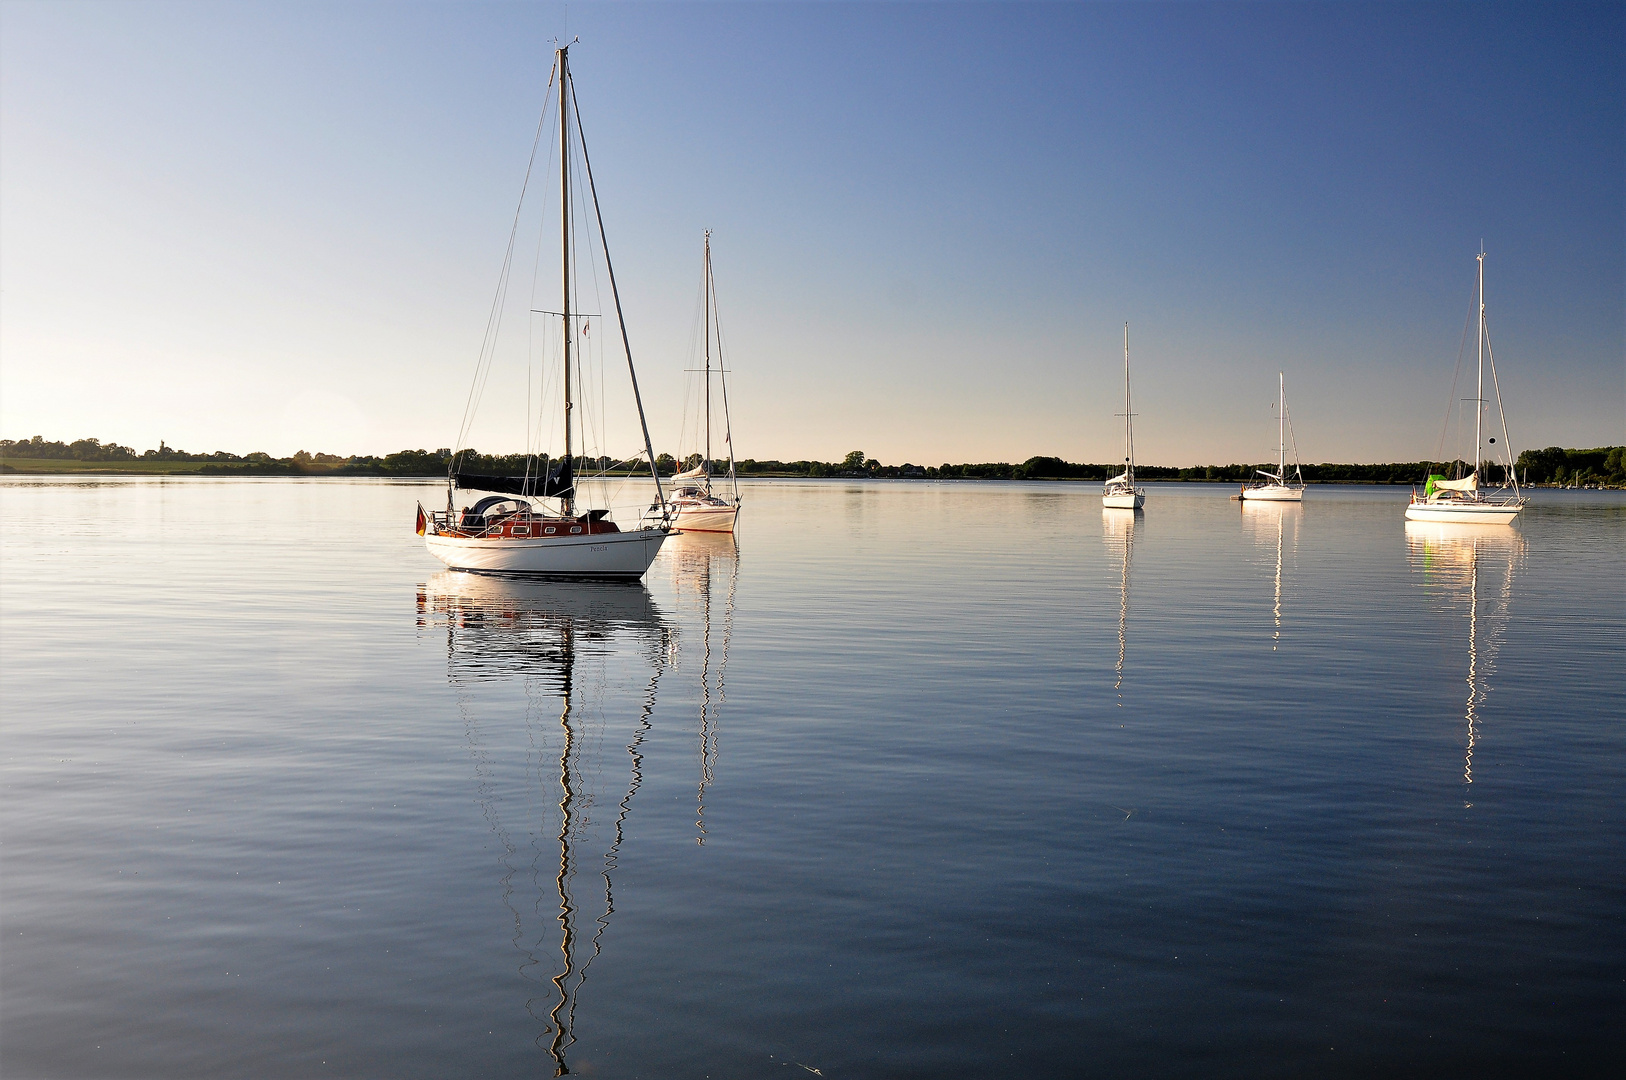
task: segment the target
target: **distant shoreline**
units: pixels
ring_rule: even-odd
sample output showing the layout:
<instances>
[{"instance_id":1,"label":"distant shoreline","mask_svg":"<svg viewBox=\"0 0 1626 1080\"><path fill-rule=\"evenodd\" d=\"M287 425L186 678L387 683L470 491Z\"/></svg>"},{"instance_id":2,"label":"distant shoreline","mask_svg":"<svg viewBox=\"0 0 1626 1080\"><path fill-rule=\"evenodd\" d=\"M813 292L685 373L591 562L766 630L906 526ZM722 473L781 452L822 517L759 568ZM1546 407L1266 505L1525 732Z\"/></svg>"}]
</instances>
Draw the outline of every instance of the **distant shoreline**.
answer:
<instances>
[{"instance_id":1,"label":"distant shoreline","mask_svg":"<svg viewBox=\"0 0 1626 1080\"><path fill-rule=\"evenodd\" d=\"M444 480L445 473L398 472L379 468L334 468L269 465L225 466L193 461L87 462L83 461L17 458L0 460L0 476L165 476L210 479L253 478ZM740 480L772 479L835 481L860 479L911 482L1035 482L1077 484L1101 484L1101 478L1042 476L964 476L894 475L853 472L811 477L803 472L763 470L739 473ZM1424 479L1318 479L1305 479L1306 486L1412 487L1422 485ZM1137 484L1188 483L1229 486L1243 483L1232 477L1178 476L1138 476ZM1566 483L1532 481L1521 486L1560 489L1574 486ZM1580 486L1595 489L1621 488L1626 485L1592 482ZM635 478L648 473L625 471L609 474L608 478ZM1347 466L1318 466L1318 468L1351 468ZM1378 468L1383 466L1354 466L1358 468Z\"/></svg>"},{"instance_id":2,"label":"distant shoreline","mask_svg":"<svg viewBox=\"0 0 1626 1080\"><path fill-rule=\"evenodd\" d=\"M0 439L0 474L150 475L440 478L451 472L488 477L534 476L556 462L523 454L484 454L471 448L407 449L383 456L300 452L280 459L260 451L241 456L230 452L191 453L165 445L139 453L130 447L88 438L65 444L35 436L27 440ZM885 465L857 449L837 461L757 459L713 460L709 466L714 477L733 471L741 478L851 478L923 480L1054 480L1102 482L1123 470L1123 463L1079 463L1041 454L1018 463L999 462ZM1626 446L1577 449L1552 447L1522 451L1515 465L1515 476L1527 485L1626 487ZM1289 474L1309 484L1423 485L1430 475L1463 476L1474 467L1466 462L1407 461L1371 464L1323 463L1296 465ZM1240 484L1259 480L1262 471L1257 462L1185 467L1142 465L1135 469L1137 482L1171 481ZM578 479L599 476L629 477L648 474L648 461L641 456L625 462L602 456L576 457L573 470ZM701 465L700 453L678 458L662 452L654 461L663 478Z\"/></svg>"}]
</instances>

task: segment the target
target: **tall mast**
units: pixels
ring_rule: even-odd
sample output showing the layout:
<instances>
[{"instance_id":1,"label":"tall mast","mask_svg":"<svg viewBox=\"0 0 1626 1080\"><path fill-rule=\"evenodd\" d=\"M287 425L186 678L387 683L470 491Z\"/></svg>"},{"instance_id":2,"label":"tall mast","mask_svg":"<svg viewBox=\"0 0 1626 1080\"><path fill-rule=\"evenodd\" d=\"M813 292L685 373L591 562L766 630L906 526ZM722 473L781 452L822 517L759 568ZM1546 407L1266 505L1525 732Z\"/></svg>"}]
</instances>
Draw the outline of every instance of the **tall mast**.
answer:
<instances>
[{"instance_id":1,"label":"tall mast","mask_svg":"<svg viewBox=\"0 0 1626 1080\"><path fill-rule=\"evenodd\" d=\"M1476 395L1476 433L1475 458L1472 467L1472 474L1476 475L1479 466L1481 453L1481 427L1484 409L1483 386L1483 366L1485 326L1485 313L1483 271L1484 254L1483 250L1477 255L1478 265L1479 318L1476 346L1478 351L1478 387Z\"/></svg>"},{"instance_id":2,"label":"tall mast","mask_svg":"<svg viewBox=\"0 0 1626 1080\"><path fill-rule=\"evenodd\" d=\"M1284 373L1279 372L1279 390L1280 394L1279 415L1279 464L1278 473L1280 482L1285 483L1285 382Z\"/></svg>"},{"instance_id":3,"label":"tall mast","mask_svg":"<svg viewBox=\"0 0 1626 1080\"><path fill-rule=\"evenodd\" d=\"M568 76L567 60L568 46L562 46L557 51L560 74L560 110L561 216L563 358L564 366L563 386L564 408L564 458L571 475L570 488L562 497L562 511L567 516L571 516L574 509L574 468L571 427L572 401L571 351L572 337L571 333L570 186L568 147L568 94L566 88Z\"/></svg>"},{"instance_id":4,"label":"tall mast","mask_svg":"<svg viewBox=\"0 0 1626 1080\"><path fill-rule=\"evenodd\" d=\"M704 243L703 303L705 323L705 456L704 467L707 493L710 494L710 465L712 458L711 427L711 407L710 360L712 297L711 267L709 243L709 230L705 230Z\"/></svg>"},{"instance_id":5,"label":"tall mast","mask_svg":"<svg viewBox=\"0 0 1626 1080\"><path fill-rule=\"evenodd\" d=\"M1130 384L1128 334L1129 325L1126 321L1124 329L1125 406L1127 465L1126 470L1127 480L1131 485L1134 481L1133 470L1134 461L1132 431L1132 414Z\"/></svg>"}]
</instances>

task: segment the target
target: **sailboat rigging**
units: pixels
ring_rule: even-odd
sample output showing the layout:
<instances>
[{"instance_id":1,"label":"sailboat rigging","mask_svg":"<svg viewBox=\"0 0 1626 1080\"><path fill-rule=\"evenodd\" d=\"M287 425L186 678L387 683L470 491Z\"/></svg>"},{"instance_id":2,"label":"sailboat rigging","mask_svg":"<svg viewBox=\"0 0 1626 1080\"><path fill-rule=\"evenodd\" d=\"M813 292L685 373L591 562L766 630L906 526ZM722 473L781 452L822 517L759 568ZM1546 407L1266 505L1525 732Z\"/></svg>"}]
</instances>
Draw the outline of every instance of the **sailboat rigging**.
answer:
<instances>
[{"instance_id":1,"label":"sailboat rigging","mask_svg":"<svg viewBox=\"0 0 1626 1080\"><path fill-rule=\"evenodd\" d=\"M677 473L671 478L674 486L670 504L674 511L673 524L683 532L734 532L740 511L741 502L736 470L727 393L726 366L723 361L722 339L711 260L710 229L704 235L702 298L703 341L703 452L694 467ZM727 455L727 486L714 482L712 365L712 348L714 337L717 348L716 372L720 380L724 438Z\"/></svg>"},{"instance_id":2,"label":"sailboat rigging","mask_svg":"<svg viewBox=\"0 0 1626 1080\"><path fill-rule=\"evenodd\" d=\"M1125 404L1124 408L1126 451L1124 472L1106 481L1103 493L1103 508L1140 510L1145 504L1145 491L1135 487L1132 418L1134 414L1131 406L1128 331L1128 322L1124 326L1124 372Z\"/></svg>"},{"instance_id":3,"label":"sailboat rigging","mask_svg":"<svg viewBox=\"0 0 1626 1080\"><path fill-rule=\"evenodd\" d=\"M1477 256L1477 318L1476 347L1478 358L1477 393L1471 401L1475 404L1475 443L1473 463L1466 477L1429 474L1423 493L1414 491L1406 512L1407 519L1419 521L1492 524L1510 524L1528 501L1520 494L1490 342L1484 295L1484 269L1485 253L1482 249ZM1481 471L1489 462L1481 459L1484 446L1482 423L1488 403L1484 394L1484 375L1488 360L1502 428L1501 464L1504 472L1502 483L1487 493L1481 482Z\"/></svg>"},{"instance_id":4,"label":"sailboat rigging","mask_svg":"<svg viewBox=\"0 0 1626 1080\"><path fill-rule=\"evenodd\" d=\"M1280 502L1302 502L1305 487L1298 461L1295 441L1295 480L1289 481L1285 463L1290 424L1285 397L1285 375L1279 372L1279 388L1280 396L1278 412L1279 430L1278 468L1274 473L1261 469L1254 470L1264 479L1243 486L1238 498L1245 500Z\"/></svg>"},{"instance_id":5,"label":"sailboat rigging","mask_svg":"<svg viewBox=\"0 0 1626 1080\"><path fill-rule=\"evenodd\" d=\"M416 529L430 553L454 570L545 577L594 577L636 579L646 572L670 532L630 348L619 293L609 253L568 60L569 45L558 47L550 87L557 86L561 263L561 346L563 454L553 461L532 453L522 476L480 475L462 471L467 452L461 436L448 470L446 511L428 512L419 504ZM607 507L590 508L577 469L596 459L601 470L605 460L579 456L573 437L583 422L576 418L581 345L589 330L583 316L572 313L576 297L575 266L577 247L572 238L572 151L579 152L612 294L656 499L635 529L622 530ZM484 387L512 264L515 237L511 234L487 334L465 412L465 432ZM457 488L488 493L460 511L454 505ZM522 210L530 178L529 166L519 201ZM516 235L521 214L516 210L514 230Z\"/></svg>"}]
</instances>

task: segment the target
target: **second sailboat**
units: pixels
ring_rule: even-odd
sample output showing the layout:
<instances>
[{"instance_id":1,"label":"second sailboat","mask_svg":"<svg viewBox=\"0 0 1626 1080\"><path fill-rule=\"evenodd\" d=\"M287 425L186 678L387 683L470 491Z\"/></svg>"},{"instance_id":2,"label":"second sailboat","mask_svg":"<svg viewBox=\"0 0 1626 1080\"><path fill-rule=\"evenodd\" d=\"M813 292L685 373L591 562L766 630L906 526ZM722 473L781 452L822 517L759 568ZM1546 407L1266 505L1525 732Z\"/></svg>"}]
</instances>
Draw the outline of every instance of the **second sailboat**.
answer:
<instances>
[{"instance_id":1,"label":"second sailboat","mask_svg":"<svg viewBox=\"0 0 1626 1080\"><path fill-rule=\"evenodd\" d=\"M703 352L703 417L700 425L703 435L703 451L685 460L688 468L672 476L674 487L670 502L674 512L674 524L680 531L733 533L736 527L741 505L732 441L726 378L711 259L710 230L705 232L702 297ZM716 373L720 381L724 442L727 453L726 489L722 478L714 476L713 442L712 349L714 339L717 347Z\"/></svg>"},{"instance_id":2,"label":"second sailboat","mask_svg":"<svg viewBox=\"0 0 1626 1080\"><path fill-rule=\"evenodd\" d=\"M1104 508L1140 510L1145 504L1145 491L1135 487L1132 421L1133 413L1131 405L1128 338L1128 323L1124 328L1124 359L1125 405L1124 411L1126 446L1125 469L1121 474L1106 481L1102 499Z\"/></svg>"}]
</instances>

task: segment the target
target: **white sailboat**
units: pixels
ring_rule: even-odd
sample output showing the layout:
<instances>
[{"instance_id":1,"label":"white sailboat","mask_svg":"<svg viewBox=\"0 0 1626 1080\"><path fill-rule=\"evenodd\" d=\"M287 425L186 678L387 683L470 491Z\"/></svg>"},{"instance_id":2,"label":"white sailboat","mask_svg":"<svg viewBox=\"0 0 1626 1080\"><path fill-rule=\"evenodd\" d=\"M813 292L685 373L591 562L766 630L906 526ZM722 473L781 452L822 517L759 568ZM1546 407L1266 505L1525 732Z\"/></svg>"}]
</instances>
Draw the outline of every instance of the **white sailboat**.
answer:
<instances>
[{"instance_id":1,"label":"white sailboat","mask_svg":"<svg viewBox=\"0 0 1626 1080\"><path fill-rule=\"evenodd\" d=\"M679 472L671 478L674 486L670 501L675 526L681 531L731 533L735 530L741 503L734 458L720 325L717 317L715 289L711 260L710 233L705 231L702 305L703 309L703 455L693 468ZM712 426L713 412L712 381L712 345L715 334L718 357L716 370L720 380L727 464L726 487L720 482L714 482Z\"/></svg>"},{"instance_id":2,"label":"white sailboat","mask_svg":"<svg viewBox=\"0 0 1626 1080\"><path fill-rule=\"evenodd\" d=\"M1125 469L1121 474L1106 481L1102 500L1104 508L1138 510L1145 505L1145 491L1135 487L1132 424L1133 413L1131 406L1128 335L1128 323L1125 322L1124 334L1125 409L1123 415L1125 419L1126 448Z\"/></svg>"},{"instance_id":3,"label":"white sailboat","mask_svg":"<svg viewBox=\"0 0 1626 1080\"><path fill-rule=\"evenodd\" d=\"M1278 470L1273 473L1260 469L1255 471L1264 479L1243 486L1239 497L1245 501L1251 500L1275 502L1302 502L1305 487L1298 462L1295 442L1295 481L1288 481L1285 465L1285 458L1289 425L1285 394L1285 375L1279 372L1280 403L1279 408L1279 445Z\"/></svg>"},{"instance_id":4,"label":"white sailboat","mask_svg":"<svg viewBox=\"0 0 1626 1080\"><path fill-rule=\"evenodd\" d=\"M427 550L451 569L484 573L545 577L638 578L649 568L670 531L638 386L607 243L603 251L655 492L655 503L634 529L621 530L607 507L589 508L576 473L574 382L580 379L580 355L587 329L573 286L576 250L572 240L572 150L579 150L601 242L603 227L568 64L568 45L558 48L551 86L556 84L559 121L562 309L557 314L562 324L563 453L550 464L538 454L529 458L524 476L476 475L462 470L463 450L453 455L448 477L446 511L427 512L419 505L416 531L425 537ZM470 395L459 447L485 384L512 264L515 238L512 234L501 274L491 324ZM456 488L488 493L459 512L453 499ZM514 229L517 234L521 214L516 212Z\"/></svg>"},{"instance_id":5,"label":"white sailboat","mask_svg":"<svg viewBox=\"0 0 1626 1080\"><path fill-rule=\"evenodd\" d=\"M1484 298L1484 254L1483 249L1478 255L1478 308L1477 329L1478 377L1476 398L1470 399L1475 405L1475 439L1473 464L1467 476L1448 479L1442 475L1430 475L1422 494L1414 490L1405 514L1409 520L1466 524L1474 523L1503 525L1511 523L1527 501L1519 491L1490 343ZM1488 491L1482 486L1480 473L1485 463L1481 457L1484 445L1482 423L1487 402L1484 396L1483 378L1487 359L1490 365L1502 429L1501 464L1504 470L1503 483Z\"/></svg>"}]
</instances>

